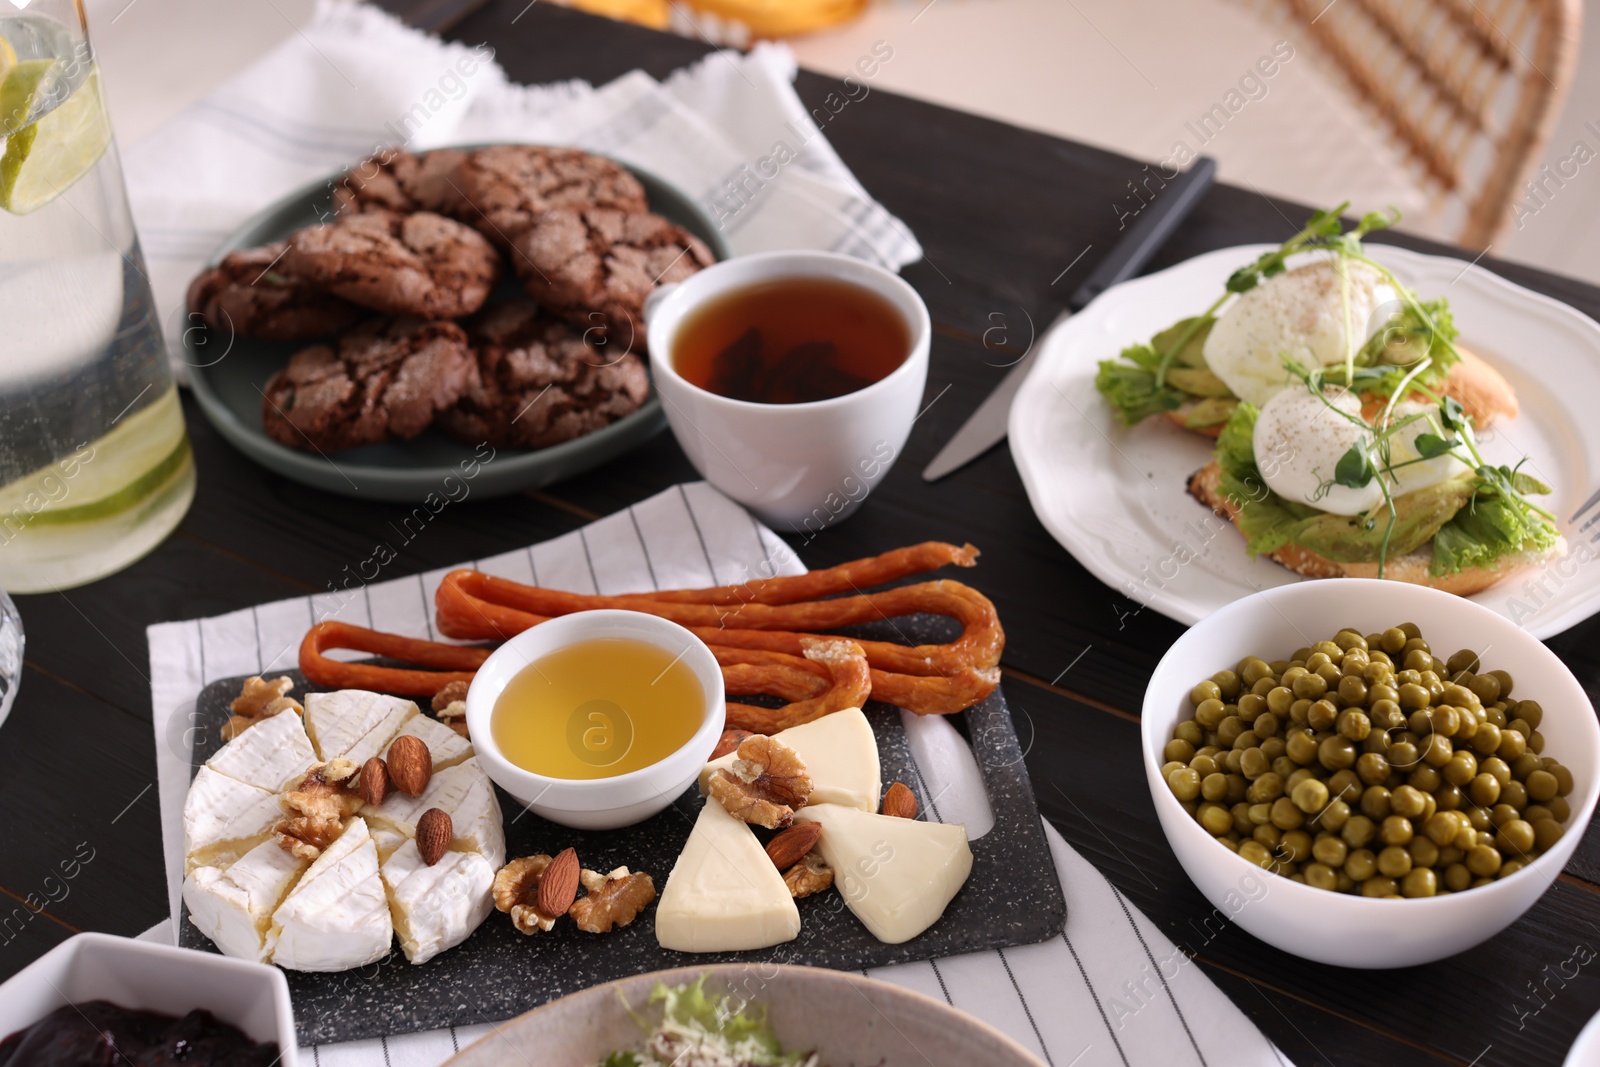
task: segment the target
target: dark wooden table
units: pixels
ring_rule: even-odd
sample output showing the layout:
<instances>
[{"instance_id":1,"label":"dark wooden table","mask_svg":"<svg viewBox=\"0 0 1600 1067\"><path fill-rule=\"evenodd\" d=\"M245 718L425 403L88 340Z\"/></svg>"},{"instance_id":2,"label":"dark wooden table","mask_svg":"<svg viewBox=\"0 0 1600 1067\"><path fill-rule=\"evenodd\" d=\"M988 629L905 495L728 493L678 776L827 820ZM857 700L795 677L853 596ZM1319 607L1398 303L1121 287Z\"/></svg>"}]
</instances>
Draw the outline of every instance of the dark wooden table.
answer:
<instances>
[{"instance_id":1,"label":"dark wooden table","mask_svg":"<svg viewBox=\"0 0 1600 1067\"><path fill-rule=\"evenodd\" d=\"M924 414L893 472L859 514L802 547L807 564L821 566L926 539L974 542L985 551L979 568L965 576L997 601L1008 632L1004 683L1044 812L1069 840L1145 912L1298 1064L1557 1064L1600 1000L1600 962L1561 974L1600 949L1600 830L1592 827L1571 865L1532 912L1482 947L1433 965L1383 973L1315 965L1275 950L1232 926L1211 938L1199 924L1212 909L1183 874L1156 824L1138 752L1138 711L1146 677L1183 628L1098 583L1051 539L1032 514L1009 454L1002 447L935 486L917 474L999 378L1000 370L1062 308L1065 297L1117 235L1117 208L1142 162L874 90L831 120L826 134L863 183L921 239L928 256L904 272L930 305L936 332ZM145 626L325 590L351 560L363 558L405 509L324 495L266 473L222 442L189 402L185 404L201 479L197 500L178 533L147 558L115 577L64 594L18 598L29 636L25 681L0 746L0 977L7 976L78 929L134 935L164 917L167 901L158 823ZM531 83L574 77L600 82L639 66L660 77L707 52L700 43L616 25L527 0L423 0L421 21L467 43L490 42L512 78ZM447 508L386 570L394 578L548 539L696 475L666 433L623 460L545 491ZM1286 238L1308 209L1219 185L1161 254L1157 268L1218 247ZM1600 691L1600 621L1592 620L1549 642L1592 693ZM1485 260L1482 265L1600 317L1600 289L1531 269ZM798 89L816 107L837 82L802 72ZM1462 255L1418 240L1384 237L1410 247Z\"/></svg>"}]
</instances>

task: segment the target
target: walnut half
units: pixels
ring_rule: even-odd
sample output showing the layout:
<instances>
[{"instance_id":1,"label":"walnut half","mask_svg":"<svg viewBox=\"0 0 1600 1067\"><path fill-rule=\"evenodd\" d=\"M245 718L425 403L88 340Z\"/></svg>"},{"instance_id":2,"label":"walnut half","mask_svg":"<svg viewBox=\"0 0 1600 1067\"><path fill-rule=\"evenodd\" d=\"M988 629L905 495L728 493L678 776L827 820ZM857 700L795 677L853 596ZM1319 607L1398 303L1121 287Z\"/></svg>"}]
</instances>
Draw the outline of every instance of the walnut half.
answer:
<instances>
[{"instance_id":1,"label":"walnut half","mask_svg":"<svg viewBox=\"0 0 1600 1067\"><path fill-rule=\"evenodd\" d=\"M240 696L230 703L231 717L221 730L224 741L231 740L255 724L282 711L291 710L303 716L304 709L298 701L286 695L293 686L293 680L284 675L269 681L259 676L244 680Z\"/></svg>"},{"instance_id":2,"label":"walnut half","mask_svg":"<svg viewBox=\"0 0 1600 1067\"><path fill-rule=\"evenodd\" d=\"M492 896L497 909L510 915L515 928L526 935L551 930L559 916L546 914L538 909L537 902L540 883L553 858L545 853L512 860L497 873L492 884Z\"/></svg>"},{"instance_id":3,"label":"walnut half","mask_svg":"<svg viewBox=\"0 0 1600 1067\"><path fill-rule=\"evenodd\" d=\"M791 748L769 736L755 735L741 741L731 769L720 769L711 778L708 791L730 814L744 822L772 829L780 829L791 825L794 810L804 806L812 792L812 784L804 763Z\"/></svg>"},{"instance_id":4,"label":"walnut half","mask_svg":"<svg viewBox=\"0 0 1600 1067\"><path fill-rule=\"evenodd\" d=\"M470 684L462 681L449 682L434 695L431 705L439 720L464 738L469 737L465 718L466 712L465 699Z\"/></svg>"},{"instance_id":5,"label":"walnut half","mask_svg":"<svg viewBox=\"0 0 1600 1067\"><path fill-rule=\"evenodd\" d=\"M784 872L783 879L793 898L799 899L832 887L834 880L834 872L815 852L808 854Z\"/></svg>"},{"instance_id":6,"label":"walnut half","mask_svg":"<svg viewBox=\"0 0 1600 1067\"><path fill-rule=\"evenodd\" d=\"M279 846L298 858L314 860L341 835L345 819L360 810L362 801L356 790L356 765L348 759L338 759L316 765L278 799L286 817L273 828Z\"/></svg>"},{"instance_id":7,"label":"walnut half","mask_svg":"<svg viewBox=\"0 0 1600 1067\"><path fill-rule=\"evenodd\" d=\"M588 894L574 902L568 913L582 930L592 933L608 933L614 928L628 925L657 896L651 877L644 872L631 872L624 865L605 875L586 869L581 872L581 881Z\"/></svg>"}]
</instances>

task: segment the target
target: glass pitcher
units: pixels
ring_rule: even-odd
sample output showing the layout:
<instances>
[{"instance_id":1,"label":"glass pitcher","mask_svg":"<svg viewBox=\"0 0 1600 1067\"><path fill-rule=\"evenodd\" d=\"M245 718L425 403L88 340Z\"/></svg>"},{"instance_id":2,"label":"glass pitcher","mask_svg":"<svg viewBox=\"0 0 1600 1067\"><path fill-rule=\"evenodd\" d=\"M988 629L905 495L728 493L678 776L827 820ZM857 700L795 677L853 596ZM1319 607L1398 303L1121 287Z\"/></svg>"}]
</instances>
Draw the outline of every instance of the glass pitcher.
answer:
<instances>
[{"instance_id":1,"label":"glass pitcher","mask_svg":"<svg viewBox=\"0 0 1600 1067\"><path fill-rule=\"evenodd\" d=\"M79 585L120 569L154 548L182 519L194 494L195 476L180 405L167 361L142 254L135 234L84 12L80 0L0 1L0 589L33 593Z\"/></svg>"}]
</instances>

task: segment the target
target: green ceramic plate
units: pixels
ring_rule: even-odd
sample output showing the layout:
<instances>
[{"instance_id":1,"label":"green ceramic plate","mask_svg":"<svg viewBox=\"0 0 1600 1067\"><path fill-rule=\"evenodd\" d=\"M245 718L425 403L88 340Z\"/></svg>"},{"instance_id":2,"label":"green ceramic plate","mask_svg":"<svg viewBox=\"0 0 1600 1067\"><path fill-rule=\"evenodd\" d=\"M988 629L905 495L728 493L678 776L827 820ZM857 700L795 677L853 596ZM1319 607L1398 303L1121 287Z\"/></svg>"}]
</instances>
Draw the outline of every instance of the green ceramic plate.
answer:
<instances>
[{"instance_id":1,"label":"green ceramic plate","mask_svg":"<svg viewBox=\"0 0 1600 1067\"><path fill-rule=\"evenodd\" d=\"M667 423L654 391L639 409L609 426L576 439L541 449L500 449L487 464L474 449L431 429L415 439L321 455L289 449L268 437L261 427L261 388L305 342L274 342L236 337L223 353L203 329L185 330L183 339L194 395L206 417L223 437L254 460L283 476L319 489L365 499L416 502L442 489L445 477L471 470L474 495L499 495L539 487L596 467L634 448L661 431ZM245 222L213 255L212 264L230 251L280 240L295 230L329 217L331 184L343 170L294 191ZM645 187L651 209L700 237L720 260L730 256L725 240L705 212L684 192L648 172L628 166ZM519 292L514 282L505 282L497 296Z\"/></svg>"}]
</instances>

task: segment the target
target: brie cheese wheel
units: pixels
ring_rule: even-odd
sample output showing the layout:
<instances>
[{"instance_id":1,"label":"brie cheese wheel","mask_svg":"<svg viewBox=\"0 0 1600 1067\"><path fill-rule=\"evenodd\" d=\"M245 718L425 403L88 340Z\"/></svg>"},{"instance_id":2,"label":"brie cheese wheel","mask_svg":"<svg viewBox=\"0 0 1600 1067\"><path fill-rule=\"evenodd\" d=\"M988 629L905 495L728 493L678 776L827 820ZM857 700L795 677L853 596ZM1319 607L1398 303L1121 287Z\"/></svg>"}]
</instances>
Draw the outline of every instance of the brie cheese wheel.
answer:
<instances>
[{"instance_id":1,"label":"brie cheese wheel","mask_svg":"<svg viewBox=\"0 0 1600 1067\"><path fill-rule=\"evenodd\" d=\"M729 815L719 802L707 799L659 898L655 920L657 940L663 948L689 952L737 951L771 946L796 938L800 929L800 914L787 886L749 826Z\"/></svg>"},{"instance_id":2,"label":"brie cheese wheel","mask_svg":"<svg viewBox=\"0 0 1600 1067\"><path fill-rule=\"evenodd\" d=\"M389 904L380 875L377 851L363 819L356 817L328 849L324 850L272 915L276 936L271 958L282 967L304 971L338 971L369 964L389 954L393 935Z\"/></svg>"},{"instance_id":3,"label":"brie cheese wheel","mask_svg":"<svg viewBox=\"0 0 1600 1067\"><path fill-rule=\"evenodd\" d=\"M193 923L227 955L245 959L264 960L267 953L267 938L272 914L307 864L282 848L272 839L267 839L227 868L201 867L192 871L184 881L183 896Z\"/></svg>"},{"instance_id":4,"label":"brie cheese wheel","mask_svg":"<svg viewBox=\"0 0 1600 1067\"><path fill-rule=\"evenodd\" d=\"M290 781L306 773L316 761L316 756L299 715L291 711L284 711L270 717L251 727L217 752L206 764L212 769L244 783L275 792L281 791Z\"/></svg>"},{"instance_id":5,"label":"brie cheese wheel","mask_svg":"<svg viewBox=\"0 0 1600 1067\"><path fill-rule=\"evenodd\" d=\"M412 964L424 963L442 951L460 944L483 922L492 909L491 887L497 869L483 855L473 852L448 851L434 866L425 865L414 840L408 840L382 863L381 874L393 904L392 919L404 953Z\"/></svg>"},{"instance_id":6,"label":"brie cheese wheel","mask_svg":"<svg viewBox=\"0 0 1600 1067\"><path fill-rule=\"evenodd\" d=\"M860 708L849 708L828 714L811 722L780 731L772 736L794 750L804 763L813 786L809 804L833 803L874 812L879 808L881 788L879 752L871 726ZM729 753L707 764L699 778L701 793L707 792L710 777L717 769L731 769L737 753Z\"/></svg>"},{"instance_id":7,"label":"brie cheese wheel","mask_svg":"<svg viewBox=\"0 0 1600 1067\"><path fill-rule=\"evenodd\" d=\"M360 765L373 756L383 755L391 741L411 718L421 713L411 700L358 690L342 690L329 693L309 693L305 700L307 730L322 760L349 759Z\"/></svg>"},{"instance_id":8,"label":"brie cheese wheel","mask_svg":"<svg viewBox=\"0 0 1600 1067\"><path fill-rule=\"evenodd\" d=\"M973 860L963 825L941 824L874 814L834 804L807 805L795 812L795 822L816 822L824 827L816 848L835 873L835 883L850 909L879 941L896 945L917 936L935 923L969 876Z\"/></svg>"},{"instance_id":9,"label":"brie cheese wheel","mask_svg":"<svg viewBox=\"0 0 1600 1067\"><path fill-rule=\"evenodd\" d=\"M283 816L276 793L233 779L207 766L202 766L193 780L185 802L184 815L186 870L238 857L260 842Z\"/></svg>"},{"instance_id":10,"label":"brie cheese wheel","mask_svg":"<svg viewBox=\"0 0 1600 1067\"><path fill-rule=\"evenodd\" d=\"M409 838L414 838L416 822L427 809L437 807L451 815L453 833L452 848L480 852L498 868L504 865L504 840L501 813L492 785L474 757L459 765L434 774L421 796L414 798L395 792L380 807L367 809L371 818L379 825L397 830Z\"/></svg>"},{"instance_id":11,"label":"brie cheese wheel","mask_svg":"<svg viewBox=\"0 0 1600 1067\"><path fill-rule=\"evenodd\" d=\"M506 858L501 813L492 785L475 758L469 742L407 701L373 693L346 691L307 696L305 718L286 711L246 729L197 771L185 802L185 898L192 922L226 954L301 970L336 970L362 966L389 953L396 932L408 959L417 964L466 939L492 910L492 879ZM361 761L384 753L401 732L423 739L436 767L423 798L392 792L381 805L365 805L313 862L298 859L280 845L276 831L286 816L281 797L314 765L339 758ZM431 806L450 813L455 832L450 851L432 868L422 863L414 842L416 820Z\"/></svg>"}]
</instances>

